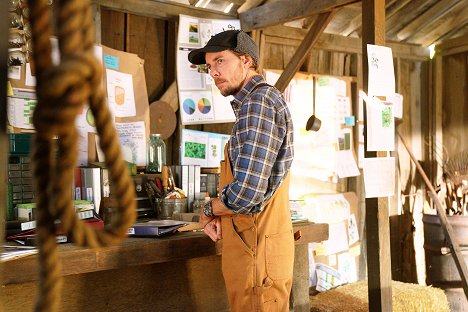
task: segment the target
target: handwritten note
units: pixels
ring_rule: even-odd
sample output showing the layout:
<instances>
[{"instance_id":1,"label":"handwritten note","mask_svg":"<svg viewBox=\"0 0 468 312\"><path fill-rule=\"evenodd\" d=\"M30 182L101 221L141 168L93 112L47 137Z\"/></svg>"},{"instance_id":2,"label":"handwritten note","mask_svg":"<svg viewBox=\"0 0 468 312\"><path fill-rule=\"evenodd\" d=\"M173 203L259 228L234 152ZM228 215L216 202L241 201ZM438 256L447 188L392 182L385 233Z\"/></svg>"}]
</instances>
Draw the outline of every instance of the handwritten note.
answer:
<instances>
[{"instance_id":1,"label":"handwritten note","mask_svg":"<svg viewBox=\"0 0 468 312\"><path fill-rule=\"evenodd\" d=\"M375 95L380 96L387 96L395 93L395 80L393 62L392 52L391 48L367 44L368 64L368 95L371 96Z\"/></svg>"}]
</instances>

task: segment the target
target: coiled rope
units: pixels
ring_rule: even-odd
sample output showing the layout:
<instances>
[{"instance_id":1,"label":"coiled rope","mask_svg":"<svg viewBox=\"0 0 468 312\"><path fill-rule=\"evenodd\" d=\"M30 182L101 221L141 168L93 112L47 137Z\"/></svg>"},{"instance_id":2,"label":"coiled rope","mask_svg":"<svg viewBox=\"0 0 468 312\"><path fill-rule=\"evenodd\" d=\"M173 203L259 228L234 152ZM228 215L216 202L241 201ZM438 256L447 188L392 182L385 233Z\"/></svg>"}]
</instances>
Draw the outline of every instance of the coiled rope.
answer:
<instances>
[{"instance_id":1,"label":"coiled rope","mask_svg":"<svg viewBox=\"0 0 468 312\"><path fill-rule=\"evenodd\" d=\"M39 247L39 288L35 311L59 311L62 281L61 276L61 265L58 258L58 251L55 220L59 219L61 228L77 245L85 247L97 247L115 244L126 237L128 227L134 223L136 214L133 185L121 156L119 143L101 86L101 65L93 55L94 28L89 0L59 0L58 15L58 37L61 60L57 67L52 64L50 37L52 33L51 16L48 0L29 0L33 45L33 55L36 68L37 93L38 101L33 117L33 121L36 131L33 143L33 168L37 210L37 240ZM100 138L100 146L104 154L114 192L118 206L110 224L103 230L96 230L85 225L77 216L74 210L70 193L74 168L77 161L77 146L78 132L74 124L76 118L87 101L96 120L96 128Z\"/></svg>"}]
</instances>

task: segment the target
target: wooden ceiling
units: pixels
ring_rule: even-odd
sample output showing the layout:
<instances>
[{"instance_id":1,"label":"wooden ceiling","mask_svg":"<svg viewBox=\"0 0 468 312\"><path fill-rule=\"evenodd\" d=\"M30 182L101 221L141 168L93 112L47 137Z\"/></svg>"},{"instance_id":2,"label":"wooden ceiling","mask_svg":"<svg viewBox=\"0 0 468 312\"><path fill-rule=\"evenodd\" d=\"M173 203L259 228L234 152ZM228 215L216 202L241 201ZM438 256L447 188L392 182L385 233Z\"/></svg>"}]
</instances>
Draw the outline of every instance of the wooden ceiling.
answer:
<instances>
[{"instance_id":1,"label":"wooden ceiling","mask_svg":"<svg viewBox=\"0 0 468 312\"><path fill-rule=\"evenodd\" d=\"M330 34L353 37L361 37L361 1L329 0L199 0L189 0L190 5L195 6L198 2L198 7L212 10L223 11L229 3L233 3L232 12L238 12L243 28L248 30L261 28L277 24L308 29L314 22L318 15L315 9L340 5L336 13L324 32ZM388 40L428 46L432 44L438 44L447 39L468 35L468 0L386 0L386 35Z\"/></svg>"}]
</instances>

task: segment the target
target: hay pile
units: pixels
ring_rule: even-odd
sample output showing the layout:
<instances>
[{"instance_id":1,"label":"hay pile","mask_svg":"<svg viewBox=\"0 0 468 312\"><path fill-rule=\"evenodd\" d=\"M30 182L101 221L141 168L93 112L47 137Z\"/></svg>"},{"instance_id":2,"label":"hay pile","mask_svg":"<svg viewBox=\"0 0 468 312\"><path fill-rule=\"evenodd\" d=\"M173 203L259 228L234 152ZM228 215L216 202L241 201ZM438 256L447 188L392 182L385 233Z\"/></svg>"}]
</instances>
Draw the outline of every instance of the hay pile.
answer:
<instances>
[{"instance_id":1,"label":"hay pile","mask_svg":"<svg viewBox=\"0 0 468 312\"><path fill-rule=\"evenodd\" d=\"M437 288L393 281L392 286L393 311L398 312L418 312L425 311L450 312L447 298L443 290ZM365 312L369 311L368 306L368 296L367 281L362 281L341 286L310 297L311 312Z\"/></svg>"}]
</instances>

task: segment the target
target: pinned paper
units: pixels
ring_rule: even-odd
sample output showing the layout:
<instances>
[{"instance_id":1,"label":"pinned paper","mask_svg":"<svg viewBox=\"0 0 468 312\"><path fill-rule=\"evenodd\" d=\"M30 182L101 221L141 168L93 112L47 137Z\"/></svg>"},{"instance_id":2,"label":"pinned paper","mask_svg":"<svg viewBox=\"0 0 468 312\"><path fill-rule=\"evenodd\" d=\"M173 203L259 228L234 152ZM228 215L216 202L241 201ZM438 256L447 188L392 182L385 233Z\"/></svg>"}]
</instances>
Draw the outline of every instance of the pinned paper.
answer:
<instances>
[{"instance_id":1,"label":"pinned paper","mask_svg":"<svg viewBox=\"0 0 468 312\"><path fill-rule=\"evenodd\" d=\"M345 119L345 126L354 126L355 124L355 116L346 116Z\"/></svg>"},{"instance_id":2,"label":"pinned paper","mask_svg":"<svg viewBox=\"0 0 468 312\"><path fill-rule=\"evenodd\" d=\"M351 177L360 175L360 173L353 155L352 150L340 150L342 151L337 151L336 164L336 171L339 177L342 178Z\"/></svg>"},{"instance_id":3,"label":"pinned paper","mask_svg":"<svg viewBox=\"0 0 468 312\"><path fill-rule=\"evenodd\" d=\"M395 157L377 157L375 158L365 158L363 162L363 167L365 191L366 198L386 197L393 196L395 192Z\"/></svg>"},{"instance_id":4,"label":"pinned paper","mask_svg":"<svg viewBox=\"0 0 468 312\"><path fill-rule=\"evenodd\" d=\"M387 101L392 103L393 109L393 116L400 119L403 118L403 97L401 94L395 93L392 95L387 96Z\"/></svg>"},{"instance_id":5,"label":"pinned paper","mask_svg":"<svg viewBox=\"0 0 468 312\"><path fill-rule=\"evenodd\" d=\"M388 96L395 93L395 81L393 61L392 52L391 48L380 46L367 44L368 68L368 96Z\"/></svg>"},{"instance_id":6,"label":"pinned paper","mask_svg":"<svg viewBox=\"0 0 468 312\"><path fill-rule=\"evenodd\" d=\"M367 151L394 151L394 145L395 127L393 115L393 106L387 102L382 102L377 99L368 100L366 107L367 113Z\"/></svg>"},{"instance_id":7,"label":"pinned paper","mask_svg":"<svg viewBox=\"0 0 468 312\"><path fill-rule=\"evenodd\" d=\"M118 72L114 70L106 69L106 76L109 107L111 108L111 110L115 117L131 117L136 115L136 110L134 93L133 80L132 75L124 73Z\"/></svg>"}]
</instances>

